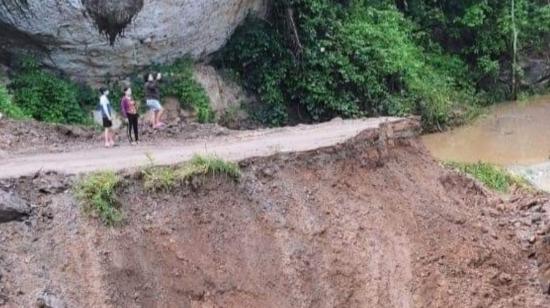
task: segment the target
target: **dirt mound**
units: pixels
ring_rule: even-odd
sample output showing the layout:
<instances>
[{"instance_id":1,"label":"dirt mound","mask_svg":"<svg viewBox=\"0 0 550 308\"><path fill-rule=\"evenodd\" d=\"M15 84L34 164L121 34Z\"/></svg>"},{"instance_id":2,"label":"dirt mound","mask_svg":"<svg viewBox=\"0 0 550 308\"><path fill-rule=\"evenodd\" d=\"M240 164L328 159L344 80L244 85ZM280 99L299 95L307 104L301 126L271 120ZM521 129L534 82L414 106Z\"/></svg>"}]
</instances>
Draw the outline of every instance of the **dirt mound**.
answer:
<instances>
[{"instance_id":1,"label":"dirt mound","mask_svg":"<svg viewBox=\"0 0 550 308\"><path fill-rule=\"evenodd\" d=\"M103 137L101 128L87 127L70 125L50 124L30 120L26 121L16 121L8 119L0 119L0 159L3 155L14 154L45 153L52 152L66 152L102 146ZM181 121L167 125L163 130L154 130L142 120L140 126L140 139L145 144L155 144L161 141L178 141L230 134L228 130L215 124L208 124L188 123ZM128 145L126 127L124 126L115 131L115 140L123 145Z\"/></svg>"},{"instance_id":2,"label":"dirt mound","mask_svg":"<svg viewBox=\"0 0 550 308\"><path fill-rule=\"evenodd\" d=\"M224 178L208 178L201 186L175 188L168 192L146 193L139 175L125 174L124 184L118 193L126 218L123 226L111 229L82 214L67 191L72 180L55 173L0 182L0 188L17 192L33 205L33 213L27 221L0 224L0 302L10 307L29 307L44 300L44 294L70 307L511 307L549 307L550 301L537 264L545 262L537 253L546 249L542 227L550 221L545 213L550 207L544 196L519 193L507 202L485 190L477 182L440 167L415 139L398 138L388 143L380 133L370 132L345 144L299 154L288 154L240 162L244 175L238 184ZM56 183L52 189L38 190L39 183Z\"/></svg>"},{"instance_id":3,"label":"dirt mound","mask_svg":"<svg viewBox=\"0 0 550 308\"><path fill-rule=\"evenodd\" d=\"M0 122L0 150L13 152L31 148L38 150L48 148L54 150L61 147L68 148L77 144L84 143L90 143L93 139L96 132L90 129L86 129L75 126L48 124L31 120L23 121L16 121L8 119L2 119Z\"/></svg>"}]
</instances>

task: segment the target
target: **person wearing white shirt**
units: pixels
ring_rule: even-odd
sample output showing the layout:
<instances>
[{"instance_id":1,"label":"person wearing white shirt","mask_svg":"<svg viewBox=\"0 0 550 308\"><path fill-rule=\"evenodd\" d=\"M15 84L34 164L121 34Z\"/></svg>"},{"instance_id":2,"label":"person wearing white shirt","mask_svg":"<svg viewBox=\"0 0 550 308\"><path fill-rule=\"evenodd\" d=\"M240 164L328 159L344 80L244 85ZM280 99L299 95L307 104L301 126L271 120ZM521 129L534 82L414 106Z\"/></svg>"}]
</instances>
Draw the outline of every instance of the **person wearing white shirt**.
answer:
<instances>
[{"instance_id":1,"label":"person wearing white shirt","mask_svg":"<svg viewBox=\"0 0 550 308\"><path fill-rule=\"evenodd\" d=\"M105 130L104 136L105 140L105 147L109 148L114 146L113 134L112 129L112 110L109 99L108 100L109 90L102 88L100 90L101 97L100 95L100 107L102 116L103 126Z\"/></svg>"}]
</instances>

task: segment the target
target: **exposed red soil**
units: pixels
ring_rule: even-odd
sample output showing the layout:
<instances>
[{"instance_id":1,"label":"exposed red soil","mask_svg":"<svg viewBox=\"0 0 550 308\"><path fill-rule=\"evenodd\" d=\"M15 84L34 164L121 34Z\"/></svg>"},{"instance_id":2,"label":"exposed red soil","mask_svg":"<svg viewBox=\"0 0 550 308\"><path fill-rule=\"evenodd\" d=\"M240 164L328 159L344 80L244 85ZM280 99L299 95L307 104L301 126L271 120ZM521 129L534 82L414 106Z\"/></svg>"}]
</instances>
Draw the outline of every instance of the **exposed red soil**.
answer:
<instances>
[{"instance_id":1,"label":"exposed red soil","mask_svg":"<svg viewBox=\"0 0 550 308\"><path fill-rule=\"evenodd\" d=\"M376 132L370 132L342 145L298 154L290 154L242 161L243 177L238 183L222 178L208 178L188 186L183 185L166 192L147 193L138 174L128 174L118 192L126 219L122 226L109 228L81 213L70 194L65 192L73 179L54 174L0 181L0 188L17 192L35 205L32 216L26 221L0 224L0 302L9 307L31 307L41 300L54 298L70 307L549 307L550 302L543 274L549 246L546 231L550 206L546 195L517 192L508 202L488 191L473 180L445 169L432 159L416 138L405 138L385 143Z\"/></svg>"}]
</instances>

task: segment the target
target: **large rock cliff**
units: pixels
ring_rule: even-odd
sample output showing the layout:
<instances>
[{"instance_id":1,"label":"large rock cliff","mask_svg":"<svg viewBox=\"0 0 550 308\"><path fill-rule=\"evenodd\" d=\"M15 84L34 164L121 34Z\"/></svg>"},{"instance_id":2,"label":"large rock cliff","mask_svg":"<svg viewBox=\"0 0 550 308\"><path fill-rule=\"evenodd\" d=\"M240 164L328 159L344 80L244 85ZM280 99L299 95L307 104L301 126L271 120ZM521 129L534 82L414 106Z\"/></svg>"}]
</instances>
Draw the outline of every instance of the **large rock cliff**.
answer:
<instances>
[{"instance_id":1,"label":"large rock cliff","mask_svg":"<svg viewBox=\"0 0 550 308\"><path fill-rule=\"evenodd\" d=\"M223 45L234 29L246 16L249 12L262 14L265 0L122 0L118 1L96 0L1 0L0 5L0 58L9 64L21 50L32 50L37 52L45 65L62 70L75 78L90 79L102 79L105 75L122 76L137 67L157 62L165 62L184 55L191 55L197 59L215 51Z\"/></svg>"}]
</instances>

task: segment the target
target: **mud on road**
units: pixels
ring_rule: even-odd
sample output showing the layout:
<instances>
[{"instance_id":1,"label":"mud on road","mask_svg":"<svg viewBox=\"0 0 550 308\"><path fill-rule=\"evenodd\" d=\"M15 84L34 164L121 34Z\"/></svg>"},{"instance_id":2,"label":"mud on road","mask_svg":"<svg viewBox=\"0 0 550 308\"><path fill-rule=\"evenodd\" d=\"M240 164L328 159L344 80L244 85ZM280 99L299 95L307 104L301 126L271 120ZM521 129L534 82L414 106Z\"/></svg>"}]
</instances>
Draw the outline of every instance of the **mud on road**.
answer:
<instances>
[{"instance_id":1,"label":"mud on road","mask_svg":"<svg viewBox=\"0 0 550 308\"><path fill-rule=\"evenodd\" d=\"M32 205L32 213L26 220L0 224L0 304L9 307L30 307L44 301L56 302L69 307L483 307L546 307L550 306L549 288L550 244L550 203L546 194L516 191L511 198L502 199L471 179L445 169L433 160L419 141L397 129L391 139L375 129L366 131L346 143L300 153L277 154L269 157L246 159L239 162L244 175L238 183L224 178L207 178L192 186L181 185L164 192L146 193L139 173L124 173L124 185L117 191L126 219L120 227L109 228L82 213L69 191L75 177L51 173L0 181L0 188L18 193Z\"/></svg>"}]
</instances>

